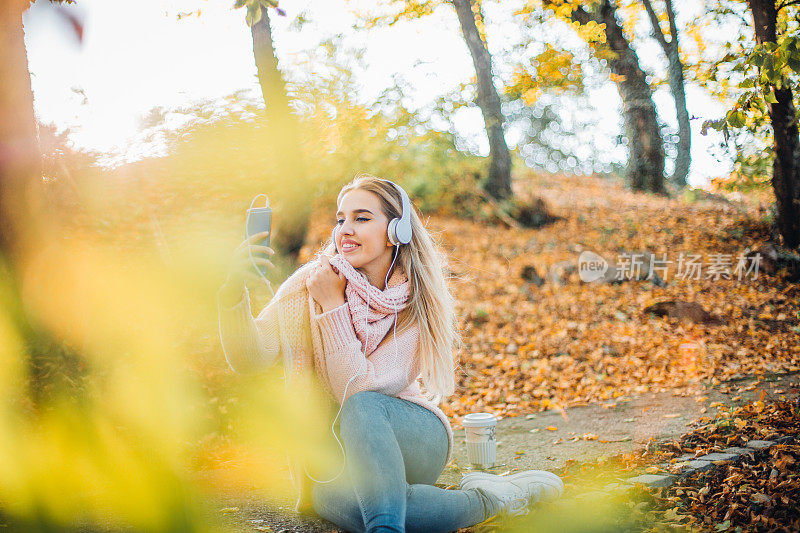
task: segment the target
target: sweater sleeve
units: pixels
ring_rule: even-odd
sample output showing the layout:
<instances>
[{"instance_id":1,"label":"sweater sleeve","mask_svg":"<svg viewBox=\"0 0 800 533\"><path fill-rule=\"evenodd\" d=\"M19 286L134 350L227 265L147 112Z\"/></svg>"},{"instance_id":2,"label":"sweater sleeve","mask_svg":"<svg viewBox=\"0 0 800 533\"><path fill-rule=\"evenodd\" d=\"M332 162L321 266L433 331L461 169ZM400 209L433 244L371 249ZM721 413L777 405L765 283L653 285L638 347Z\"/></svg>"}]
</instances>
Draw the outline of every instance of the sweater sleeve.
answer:
<instances>
[{"instance_id":1,"label":"sweater sleeve","mask_svg":"<svg viewBox=\"0 0 800 533\"><path fill-rule=\"evenodd\" d=\"M352 322L348 302L321 314L313 314L312 319L320 326L329 379L332 390L341 403L357 392L367 390L375 391L394 396L406 389L418 376L417 356L418 338L418 329L413 326L397 334L397 354L395 350L394 328L390 329L387 335L389 338L380 344L368 357L364 354L361 343L356 334Z\"/></svg>"},{"instance_id":2,"label":"sweater sleeve","mask_svg":"<svg viewBox=\"0 0 800 533\"><path fill-rule=\"evenodd\" d=\"M278 303L274 301L264 308L254 320L252 313L248 290L244 285L241 300L233 306L222 300L219 294L217 303L218 309L219 333L225 359L232 370L238 373L248 373L269 368L278 357L280 350L278 319Z\"/></svg>"}]
</instances>

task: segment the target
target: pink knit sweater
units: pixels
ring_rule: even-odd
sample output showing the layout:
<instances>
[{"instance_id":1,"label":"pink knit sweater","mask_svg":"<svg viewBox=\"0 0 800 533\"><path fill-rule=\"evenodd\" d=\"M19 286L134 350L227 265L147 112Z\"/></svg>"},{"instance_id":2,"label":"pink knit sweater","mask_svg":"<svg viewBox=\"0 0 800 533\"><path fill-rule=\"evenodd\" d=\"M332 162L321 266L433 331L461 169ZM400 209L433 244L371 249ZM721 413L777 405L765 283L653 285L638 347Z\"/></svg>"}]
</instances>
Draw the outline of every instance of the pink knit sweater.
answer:
<instances>
[{"instance_id":1,"label":"pink knit sweater","mask_svg":"<svg viewBox=\"0 0 800 533\"><path fill-rule=\"evenodd\" d=\"M324 350L325 370L315 366L315 374L327 387L339 405L356 392L370 390L408 400L430 410L442 421L448 435L448 450L446 464L452 458L453 432L448 418L439 407L426 399L421 392L419 358L415 356L418 348L419 329L416 324L397 334L397 357L395 363L395 345L392 330L387 333L390 337L366 357L355 331L348 302L340 306L323 313L312 312L311 318L320 328ZM227 362L234 371L242 373L268 369L281 356L280 332L277 301L270 302L254 320L251 309L248 290L244 286L241 300L233 306L228 302L219 302L218 308L221 340ZM345 387L352 376L362 371L347 387L347 397L343 397ZM285 283L302 274L298 270Z\"/></svg>"}]
</instances>

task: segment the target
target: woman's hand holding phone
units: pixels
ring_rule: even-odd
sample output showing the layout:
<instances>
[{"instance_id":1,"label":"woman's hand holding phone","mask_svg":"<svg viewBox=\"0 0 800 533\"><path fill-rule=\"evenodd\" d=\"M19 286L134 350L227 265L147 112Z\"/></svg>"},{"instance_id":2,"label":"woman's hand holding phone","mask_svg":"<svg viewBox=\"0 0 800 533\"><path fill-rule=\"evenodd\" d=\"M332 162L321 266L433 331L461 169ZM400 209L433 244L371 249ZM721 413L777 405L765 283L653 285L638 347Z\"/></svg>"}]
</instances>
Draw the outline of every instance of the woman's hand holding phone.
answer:
<instances>
[{"instance_id":1,"label":"woman's hand holding phone","mask_svg":"<svg viewBox=\"0 0 800 533\"><path fill-rule=\"evenodd\" d=\"M231 305L235 305L241 299L246 282L251 281L258 281L263 282L263 278L256 270L254 265L263 265L268 269L274 269L275 265L263 256L275 254L274 250L267 246L255 244L264 240L269 235L269 231L254 234L243 241L235 250L232 257L227 278L221 290L223 300Z\"/></svg>"}]
</instances>

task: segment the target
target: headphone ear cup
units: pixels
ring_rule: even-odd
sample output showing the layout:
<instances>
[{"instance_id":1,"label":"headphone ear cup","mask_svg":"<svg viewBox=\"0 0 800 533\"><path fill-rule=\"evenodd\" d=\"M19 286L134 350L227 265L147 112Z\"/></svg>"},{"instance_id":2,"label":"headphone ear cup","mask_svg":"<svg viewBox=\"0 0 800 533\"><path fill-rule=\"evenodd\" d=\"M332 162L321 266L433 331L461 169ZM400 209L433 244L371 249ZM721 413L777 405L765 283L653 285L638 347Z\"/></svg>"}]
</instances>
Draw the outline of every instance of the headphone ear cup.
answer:
<instances>
[{"instance_id":1,"label":"headphone ear cup","mask_svg":"<svg viewBox=\"0 0 800 533\"><path fill-rule=\"evenodd\" d=\"M410 221L406 221L409 225L401 224L399 220L395 228L395 232L396 240L402 244L408 244L411 240L412 235L412 231L410 226Z\"/></svg>"},{"instance_id":2,"label":"headphone ear cup","mask_svg":"<svg viewBox=\"0 0 800 533\"><path fill-rule=\"evenodd\" d=\"M398 241L396 237L396 229L399 219L393 218L389 223L387 227L387 235L389 240L392 245L397 245Z\"/></svg>"}]
</instances>

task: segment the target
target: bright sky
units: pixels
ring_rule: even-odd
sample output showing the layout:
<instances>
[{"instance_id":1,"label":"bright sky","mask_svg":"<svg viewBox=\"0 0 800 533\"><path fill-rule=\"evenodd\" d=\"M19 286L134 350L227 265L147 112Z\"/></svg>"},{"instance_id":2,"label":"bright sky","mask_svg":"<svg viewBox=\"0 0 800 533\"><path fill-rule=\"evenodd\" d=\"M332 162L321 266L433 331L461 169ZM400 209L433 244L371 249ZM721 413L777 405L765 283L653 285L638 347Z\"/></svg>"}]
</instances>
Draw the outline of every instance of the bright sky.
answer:
<instances>
[{"instance_id":1,"label":"bright sky","mask_svg":"<svg viewBox=\"0 0 800 533\"><path fill-rule=\"evenodd\" d=\"M26 38L36 111L40 119L72 130L71 139L78 146L136 157L129 147L143 118L154 107L172 108L202 100L222 97L244 89L259 94L249 29L244 22L244 11L232 9L232 0L138 0L134 4L120 0L85 0L67 8L83 15L85 26L84 42L79 46L67 27L46 2L37 2L24 17ZM371 32L369 36L353 34L344 0L284 0L281 5L288 17L272 17L279 58L284 68L300 53L317 45L321 38L339 33L350 36L347 42L355 46L367 46L368 73L361 78L364 90L361 96L365 102L389 84L393 73L401 73L415 89L410 98L421 106L475 76L473 66L452 10L441 9L430 19ZM687 87L689 113L700 118L693 121L693 162L690 184L699 185L730 170L730 161L718 161L708 150L720 139L700 136L701 120L718 117L724 111L699 88ZM611 82L589 94L601 120L601 137L607 137L610 150L620 126L620 97ZM455 126L484 154L489 153L478 108L461 110L454 120ZM490 47L502 46L511 26L502 21L502 13L494 15L499 24L491 26L493 12L488 10ZM655 93L661 121L675 125L673 101L665 89ZM646 66L658 69L660 56L654 43L637 47ZM306 9L314 22L297 31L288 28L295 16ZM178 14L196 12L199 7L201 16L190 15L178 20ZM510 9L515 0L505 0L502 7ZM509 142L514 143L514 132L508 132Z\"/></svg>"}]
</instances>

